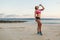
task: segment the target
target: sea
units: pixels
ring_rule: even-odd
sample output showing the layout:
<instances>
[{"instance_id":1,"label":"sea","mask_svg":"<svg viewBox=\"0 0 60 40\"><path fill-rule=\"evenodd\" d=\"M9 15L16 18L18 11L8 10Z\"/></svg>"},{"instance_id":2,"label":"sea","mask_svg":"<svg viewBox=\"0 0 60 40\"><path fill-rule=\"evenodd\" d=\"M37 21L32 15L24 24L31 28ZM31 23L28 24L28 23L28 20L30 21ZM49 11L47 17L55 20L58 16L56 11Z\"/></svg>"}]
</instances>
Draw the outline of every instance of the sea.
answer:
<instances>
[{"instance_id":1,"label":"sea","mask_svg":"<svg viewBox=\"0 0 60 40\"><path fill-rule=\"evenodd\" d=\"M35 22L35 18L0 18L0 21L24 21L31 22ZM41 18L42 25L43 24L60 24L60 18Z\"/></svg>"}]
</instances>

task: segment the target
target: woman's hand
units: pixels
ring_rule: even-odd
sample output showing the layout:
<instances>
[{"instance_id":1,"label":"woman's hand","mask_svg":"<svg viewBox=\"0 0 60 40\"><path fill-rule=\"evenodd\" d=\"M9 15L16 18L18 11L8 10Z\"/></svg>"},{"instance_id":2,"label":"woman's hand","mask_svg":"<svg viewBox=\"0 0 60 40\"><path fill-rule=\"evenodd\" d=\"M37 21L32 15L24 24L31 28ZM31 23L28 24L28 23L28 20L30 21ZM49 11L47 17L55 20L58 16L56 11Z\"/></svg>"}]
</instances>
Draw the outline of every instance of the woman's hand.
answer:
<instances>
[{"instance_id":1,"label":"woman's hand","mask_svg":"<svg viewBox=\"0 0 60 40\"><path fill-rule=\"evenodd\" d=\"M39 4L39 6L42 6L42 4Z\"/></svg>"},{"instance_id":2,"label":"woman's hand","mask_svg":"<svg viewBox=\"0 0 60 40\"><path fill-rule=\"evenodd\" d=\"M38 5L42 7L41 11L43 11L45 9L43 5L41 4Z\"/></svg>"}]
</instances>

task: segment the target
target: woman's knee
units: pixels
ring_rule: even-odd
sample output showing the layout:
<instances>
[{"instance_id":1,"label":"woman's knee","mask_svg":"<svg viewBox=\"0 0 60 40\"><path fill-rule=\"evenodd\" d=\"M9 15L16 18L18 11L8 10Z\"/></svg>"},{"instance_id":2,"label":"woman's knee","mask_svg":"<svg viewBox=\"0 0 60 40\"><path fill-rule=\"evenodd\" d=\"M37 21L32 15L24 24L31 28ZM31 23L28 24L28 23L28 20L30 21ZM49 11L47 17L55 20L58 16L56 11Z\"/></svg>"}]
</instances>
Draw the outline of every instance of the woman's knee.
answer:
<instances>
[{"instance_id":1,"label":"woman's knee","mask_svg":"<svg viewBox=\"0 0 60 40\"><path fill-rule=\"evenodd\" d=\"M37 23L40 25L42 25L42 23L40 22Z\"/></svg>"},{"instance_id":2,"label":"woman's knee","mask_svg":"<svg viewBox=\"0 0 60 40\"><path fill-rule=\"evenodd\" d=\"M37 22L40 22L40 20L37 20Z\"/></svg>"}]
</instances>

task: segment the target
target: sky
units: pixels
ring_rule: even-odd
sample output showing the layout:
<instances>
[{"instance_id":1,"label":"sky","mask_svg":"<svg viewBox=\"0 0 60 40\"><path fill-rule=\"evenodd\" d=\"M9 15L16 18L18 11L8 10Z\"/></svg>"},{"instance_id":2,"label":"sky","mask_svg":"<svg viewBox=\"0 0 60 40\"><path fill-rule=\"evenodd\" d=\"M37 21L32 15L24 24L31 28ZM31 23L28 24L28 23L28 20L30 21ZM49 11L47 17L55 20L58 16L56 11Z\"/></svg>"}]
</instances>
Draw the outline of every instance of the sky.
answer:
<instances>
[{"instance_id":1,"label":"sky","mask_svg":"<svg viewBox=\"0 0 60 40\"><path fill-rule=\"evenodd\" d=\"M41 4L46 8L44 9L46 10L42 11L41 16L43 18L60 18L60 0L0 0L0 18L7 18L11 17L12 19L12 17L19 18L34 18L34 9L35 11L34 7L37 5Z\"/></svg>"}]
</instances>

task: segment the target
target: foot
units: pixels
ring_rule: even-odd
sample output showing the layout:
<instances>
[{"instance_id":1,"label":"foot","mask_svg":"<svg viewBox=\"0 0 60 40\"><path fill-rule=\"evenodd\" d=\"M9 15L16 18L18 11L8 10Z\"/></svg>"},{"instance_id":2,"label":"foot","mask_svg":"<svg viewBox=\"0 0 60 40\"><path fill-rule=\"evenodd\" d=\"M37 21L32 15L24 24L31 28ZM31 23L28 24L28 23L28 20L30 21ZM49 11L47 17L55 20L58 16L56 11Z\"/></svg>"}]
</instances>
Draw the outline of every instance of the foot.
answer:
<instances>
[{"instance_id":1,"label":"foot","mask_svg":"<svg viewBox=\"0 0 60 40\"><path fill-rule=\"evenodd\" d=\"M39 32L36 33L39 34Z\"/></svg>"},{"instance_id":2,"label":"foot","mask_svg":"<svg viewBox=\"0 0 60 40\"><path fill-rule=\"evenodd\" d=\"M42 32L37 32L37 34L42 35L43 35Z\"/></svg>"},{"instance_id":3,"label":"foot","mask_svg":"<svg viewBox=\"0 0 60 40\"><path fill-rule=\"evenodd\" d=\"M42 32L39 32L40 35L43 35Z\"/></svg>"}]
</instances>

